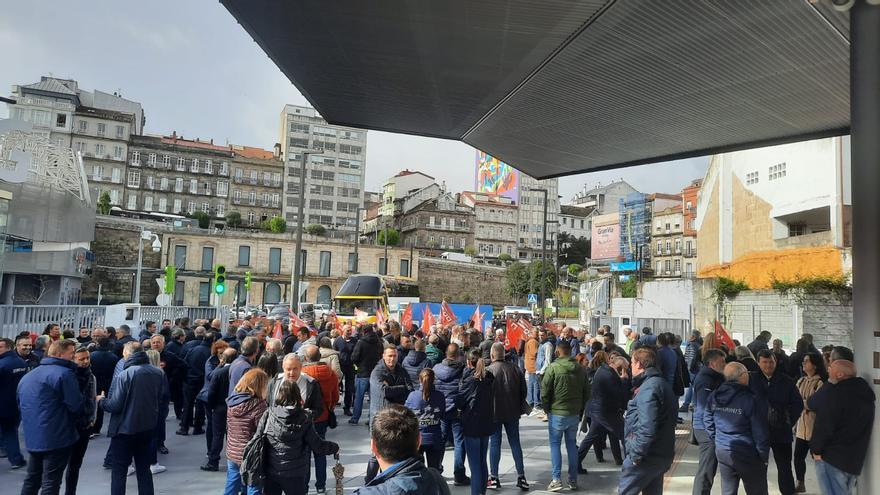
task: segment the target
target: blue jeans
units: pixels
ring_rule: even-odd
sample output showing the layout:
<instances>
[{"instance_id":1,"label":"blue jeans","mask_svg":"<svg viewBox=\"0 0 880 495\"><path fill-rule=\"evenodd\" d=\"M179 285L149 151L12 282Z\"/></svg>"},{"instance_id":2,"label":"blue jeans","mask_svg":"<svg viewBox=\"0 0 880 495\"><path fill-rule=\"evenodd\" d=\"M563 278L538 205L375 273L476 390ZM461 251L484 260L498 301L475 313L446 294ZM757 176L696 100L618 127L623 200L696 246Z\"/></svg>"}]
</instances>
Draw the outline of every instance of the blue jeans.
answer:
<instances>
[{"instance_id":1,"label":"blue jeans","mask_svg":"<svg viewBox=\"0 0 880 495\"><path fill-rule=\"evenodd\" d=\"M316 489L326 489L327 473L327 463L326 456L322 455L317 455L313 451L315 471L316 477L316 481L315 485ZM328 422L326 421L314 423L315 430L322 439L324 439L328 428ZM308 488L310 473L306 473L305 478L306 484L306 488Z\"/></svg>"},{"instance_id":2,"label":"blue jeans","mask_svg":"<svg viewBox=\"0 0 880 495\"><path fill-rule=\"evenodd\" d=\"M526 373L527 389L527 403L534 407L540 407L540 387L538 381L537 375L534 373Z\"/></svg>"},{"instance_id":3,"label":"blue jeans","mask_svg":"<svg viewBox=\"0 0 880 495\"><path fill-rule=\"evenodd\" d=\"M490 474L494 477L498 477L501 453L502 425L506 432L508 441L515 464L518 476L525 477L524 471L523 454L520 441L519 428L519 419L511 421L504 423L496 423L495 431L490 438Z\"/></svg>"},{"instance_id":4,"label":"blue jeans","mask_svg":"<svg viewBox=\"0 0 880 495\"><path fill-rule=\"evenodd\" d=\"M462 479L466 474L464 463L465 461L465 454L464 439L461 428L461 422L459 418L446 419L441 421L441 425L445 444L451 437L454 447L454 475L456 479ZM448 413L451 415L454 413Z\"/></svg>"},{"instance_id":5,"label":"blue jeans","mask_svg":"<svg viewBox=\"0 0 880 495\"><path fill-rule=\"evenodd\" d=\"M349 423L355 423L359 422L362 413L364 400L366 393L369 389L369 378L355 377L355 397L353 407L353 413Z\"/></svg>"},{"instance_id":6,"label":"blue jeans","mask_svg":"<svg viewBox=\"0 0 880 495\"><path fill-rule=\"evenodd\" d=\"M689 406L691 404L693 396L693 386L689 386L686 390L684 398L683 407ZM696 376L694 373L689 372L690 380L691 385L693 384Z\"/></svg>"},{"instance_id":7,"label":"blue jeans","mask_svg":"<svg viewBox=\"0 0 880 495\"><path fill-rule=\"evenodd\" d=\"M561 445L564 437L565 444L568 460L568 475L569 481L576 481L578 472L578 451L576 438L579 424L579 420L578 416L563 416L548 414L548 425L551 453L552 475L553 480L561 480L561 470L562 462Z\"/></svg>"},{"instance_id":8,"label":"blue jeans","mask_svg":"<svg viewBox=\"0 0 880 495\"><path fill-rule=\"evenodd\" d=\"M9 462L14 466L22 464L24 460L20 450L18 430L20 423L20 418L16 417L4 420L0 420L0 444L5 450L7 454Z\"/></svg>"},{"instance_id":9,"label":"blue jeans","mask_svg":"<svg viewBox=\"0 0 880 495\"><path fill-rule=\"evenodd\" d=\"M855 493L858 479L858 476L843 471L823 461L816 460L815 466L817 477L823 495L847 495Z\"/></svg>"},{"instance_id":10,"label":"blue jeans","mask_svg":"<svg viewBox=\"0 0 880 495\"><path fill-rule=\"evenodd\" d=\"M227 460L227 477L224 491L224 495L238 495L244 488L241 480L240 465L235 463L231 460ZM261 491L258 487L252 486L247 486L247 495L260 495Z\"/></svg>"},{"instance_id":11,"label":"blue jeans","mask_svg":"<svg viewBox=\"0 0 880 495\"><path fill-rule=\"evenodd\" d=\"M464 436L464 442L468 463L471 473L471 480L470 485L471 491L471 495L480 495L486 491L488 478L487 454L490 436L478 437Z\"/></svg>"}]
</instances>

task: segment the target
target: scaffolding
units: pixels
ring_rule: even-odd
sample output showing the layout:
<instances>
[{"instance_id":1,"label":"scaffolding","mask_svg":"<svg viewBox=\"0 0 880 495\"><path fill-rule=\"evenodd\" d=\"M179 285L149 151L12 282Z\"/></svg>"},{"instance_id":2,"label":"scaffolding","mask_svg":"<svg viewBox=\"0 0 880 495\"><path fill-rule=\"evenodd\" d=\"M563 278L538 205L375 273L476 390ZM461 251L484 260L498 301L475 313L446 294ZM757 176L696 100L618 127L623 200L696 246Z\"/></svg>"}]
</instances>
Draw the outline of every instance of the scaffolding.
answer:
<instances>
[{"instance_id":1,"label":"scaffolding","mask_svg":"<svg viewBox=\"0 0 880 495\"><path fill-rule=\"evenodd\" d=\"M643 261L642 267L649 267L652 215L652 201L649 195L637 193L628 193L625 198L619 200L620 247L619 252L624 261Z\"/></svg>"}]
</instances>

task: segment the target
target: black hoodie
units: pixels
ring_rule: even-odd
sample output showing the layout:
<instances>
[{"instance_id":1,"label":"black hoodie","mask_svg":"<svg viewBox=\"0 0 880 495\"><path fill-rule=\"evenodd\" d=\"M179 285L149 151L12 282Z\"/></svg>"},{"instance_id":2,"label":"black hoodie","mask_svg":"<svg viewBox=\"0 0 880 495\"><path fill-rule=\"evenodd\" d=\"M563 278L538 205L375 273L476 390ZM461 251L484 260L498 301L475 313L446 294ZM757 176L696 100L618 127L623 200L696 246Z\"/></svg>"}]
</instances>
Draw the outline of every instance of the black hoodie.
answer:
<instances>
[{"instance_id":1,"label":"black hoodie","mask_svg":"<svg viewBox=\"0 0 880 495\"><path fill-rule=\"evenodd\" d=\"M376 364L381 358L383 350L379 337L373 332L367 332L356 343L351 357L353 364L357 366L357 377L362 378L369 378L373 369L375 368Z\"/></svg>"},{"instance_id":2,"label":"black hoodie","mask_svg":"<svg viewBox=\"0 0 880 495\"><path fill-rule=\"evenodd\" d=\"M860 475L866 456L874 419L875 395L870 385L861 377L854 377L831 385L827 384L820 389L827 389L821 397L823 399L819 405L810 400L810 407L816 411L816 417L810 447L813 454L821 455L824 461L841 470L854 475Z\"/></svg>"}]
</instances>

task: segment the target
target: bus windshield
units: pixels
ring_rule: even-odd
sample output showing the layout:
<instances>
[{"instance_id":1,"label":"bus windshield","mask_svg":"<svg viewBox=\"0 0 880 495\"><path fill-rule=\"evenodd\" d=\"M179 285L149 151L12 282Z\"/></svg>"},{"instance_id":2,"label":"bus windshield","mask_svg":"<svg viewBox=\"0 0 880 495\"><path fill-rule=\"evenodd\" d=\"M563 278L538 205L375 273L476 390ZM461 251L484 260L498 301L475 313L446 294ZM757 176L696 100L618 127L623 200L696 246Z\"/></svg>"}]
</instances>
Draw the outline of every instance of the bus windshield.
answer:
<instances>
[{"instance_id":1,"label":"bus windshield","mask_svg":"<svg viewBox=\"0 0 880 495\"><path fill-rule=\"evenodd\" d=\"M365 312L369 315L375 315L377 306L378 299L336 299L334 302L334 308L337 315L346 316L354 316L355 308Z\"/></svg>"}]
</instances>

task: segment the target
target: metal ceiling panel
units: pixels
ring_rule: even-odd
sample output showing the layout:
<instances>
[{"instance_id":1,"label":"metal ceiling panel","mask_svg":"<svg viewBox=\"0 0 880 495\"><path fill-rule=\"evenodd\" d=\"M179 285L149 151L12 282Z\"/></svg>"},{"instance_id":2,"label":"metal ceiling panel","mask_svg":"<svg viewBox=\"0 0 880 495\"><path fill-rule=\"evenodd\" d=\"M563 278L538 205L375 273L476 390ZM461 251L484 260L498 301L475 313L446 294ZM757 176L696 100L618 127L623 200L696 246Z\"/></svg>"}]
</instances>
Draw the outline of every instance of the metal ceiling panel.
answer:
<instances>
[{"instance_id":1,"label":"metal ceiling panel","mask_svg":"<svg viewBox=\"0 0 880 495\"><path fill-rule=\"evenodd\" d=\"M822 5L802 0L741 0L729 2L689 0L524 1L294 2L220 0L328 121L353 126L462 140L497 156L534 177L543 178L844 133L849 127L849 70L848 17Z\"/></svg>"}]
</instances>

